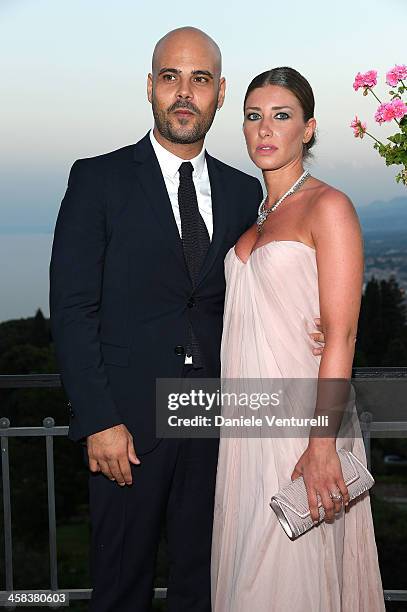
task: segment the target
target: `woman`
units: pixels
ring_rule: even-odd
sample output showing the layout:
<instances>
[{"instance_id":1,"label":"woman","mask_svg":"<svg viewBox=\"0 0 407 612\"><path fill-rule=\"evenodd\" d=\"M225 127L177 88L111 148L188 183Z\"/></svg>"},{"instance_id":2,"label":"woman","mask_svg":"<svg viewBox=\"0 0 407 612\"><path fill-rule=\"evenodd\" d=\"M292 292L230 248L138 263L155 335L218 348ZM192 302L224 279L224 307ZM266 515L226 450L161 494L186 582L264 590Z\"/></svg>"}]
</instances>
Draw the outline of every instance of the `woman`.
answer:
<instances>
[{"instance_id":1,"label":"woman","mask_svg":"<svg viewBox=\"0 0 407 612\"><path fill-rule=\"evenodd\" d=\"M227 287L221 355L223 379L309 378L318 381L335 378L350 381L362 287L363 267L362 235L355 209L347 196L325 183L304 173L303 161L315 140L314 98L310 84L297 71L283 66L260 74L249 84L244 103L244 133L250 158L263 173L267 194L258 223L247 231L227 254L225 264ZM213 612L281 612L289 609L295 612L377 612L385 609L368 491L350 503L337 451L341 447L349 449L366 465L366 456L358 424L358 435L339 437L254 437L221 438L216 490L212 556ZM269 506L270 497L301 474L304 478L312 517L318 519L317 503L319 494L327 518L294 541L289 539ZM311 354L308 333L318 309L326 342L322 357ZM294 192L284 197L293 185Z\"/></svg>"}]
</instances>

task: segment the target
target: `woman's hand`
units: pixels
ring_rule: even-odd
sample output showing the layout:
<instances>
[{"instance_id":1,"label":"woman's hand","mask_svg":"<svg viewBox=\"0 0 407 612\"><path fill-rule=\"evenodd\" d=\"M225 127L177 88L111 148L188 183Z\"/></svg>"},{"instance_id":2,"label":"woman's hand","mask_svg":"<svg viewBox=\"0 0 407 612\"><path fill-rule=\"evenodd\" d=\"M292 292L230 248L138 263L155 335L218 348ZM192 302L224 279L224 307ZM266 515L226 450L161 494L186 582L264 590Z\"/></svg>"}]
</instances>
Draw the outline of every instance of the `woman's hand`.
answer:
<instances>
[{"instance_id":1,"label":"woman's hand","mask_svg":"<svg viewBox=\"0 0 407 612\"><path fill-rule=\"evenodd\" d=\"M317 356L323 354L325 343L325 336L322 330L321 322L321 318L314 318L314 320L317 330L308 334L312 340L319 343L324 346L317 347L313 347L312 350L313 355Z\"/></svg>"},{"instance_id":2,"label":"woman's hand","mask_svg":"<svg viewBox=\"0 0 407 612\"><path fill-rule=\"evenodd\" d=\"M318 501L317 494L319 494L325 511L325 520L333 520L334 514L341 511L343 502L347 507L349 500L349 493L344 481L340 462L338 454L336 450L335 439L329 439L315 438L310 441L308 446L300 458L295 467L291 476L291 481L303 475L303 477L307 492L309 506L312 518L315 523L319 521ZM342 499L337 500L330 498L330 493L335 494L342 494Z\"/></svg>"}]
</instances>

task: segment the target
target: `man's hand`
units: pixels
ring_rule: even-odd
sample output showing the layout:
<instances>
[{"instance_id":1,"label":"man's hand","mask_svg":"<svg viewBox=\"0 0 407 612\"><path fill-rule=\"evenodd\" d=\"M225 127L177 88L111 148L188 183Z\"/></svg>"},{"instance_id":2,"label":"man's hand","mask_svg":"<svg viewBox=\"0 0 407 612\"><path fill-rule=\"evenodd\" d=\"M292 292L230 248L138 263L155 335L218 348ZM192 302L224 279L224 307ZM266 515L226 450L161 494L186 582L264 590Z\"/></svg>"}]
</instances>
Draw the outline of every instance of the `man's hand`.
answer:
<instances>
[{"instance_id":1,"label":"man's hand","mask_svg":"<svg viewBox=\"0 0 407 612\"><path fill-rule=\"evenodd\" d=\"M101 471L111 480L116 480L120 486L128 485L132 484L132 476L129 461L137 465L141 463L136 454L133 443L133 438L127 428L124 424L120 424L91 435L87 437L87 446L90 471L95 472Z\"/></svg>"},{"instance_id":2,"label":"man's hand","mask_svg":"<svg viewBox=\"0 0 407 612\"><path fill-rule=\"evenodd\" d=\"M323 344L325 343L325 339L324 334L321 329L321 323L320 318L314 318L314 320L318 329L318 331L309 333L310 337L315 341ZM314 347L311 352L315 355L321 355L324 349L323 345L322 347Z\"/></svg>"}]
</instances>

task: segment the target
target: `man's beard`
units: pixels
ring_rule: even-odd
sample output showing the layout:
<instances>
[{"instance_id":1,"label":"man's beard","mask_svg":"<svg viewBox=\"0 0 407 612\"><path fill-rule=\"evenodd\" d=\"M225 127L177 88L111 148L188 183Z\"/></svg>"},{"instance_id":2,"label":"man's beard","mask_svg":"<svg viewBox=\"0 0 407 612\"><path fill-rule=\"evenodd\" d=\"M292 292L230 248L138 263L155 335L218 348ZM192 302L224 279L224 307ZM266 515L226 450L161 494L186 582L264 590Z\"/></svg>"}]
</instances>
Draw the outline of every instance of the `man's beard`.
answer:
<instances>
[{"instance_id":1,"label":"man's beard","mask_svg":"<svg viewBox=\"0 0 407 612\"><path fill-rule=\"evenodd\" d=\"M207 114L203 115L196 106L189 102L176 102L171 107L164 111L158 107L153 96L152 105L153 115L157 129L162 136L171 142L177 144L192 144L200 140L204 139L212 124L215 116L217 104L215 100L214 107ZM169 114L179 108L186 108L194 112L197 118L192 127L188 129L184 129L179 127L175 128L172 123Z\"/></svg>"}]
</instances>

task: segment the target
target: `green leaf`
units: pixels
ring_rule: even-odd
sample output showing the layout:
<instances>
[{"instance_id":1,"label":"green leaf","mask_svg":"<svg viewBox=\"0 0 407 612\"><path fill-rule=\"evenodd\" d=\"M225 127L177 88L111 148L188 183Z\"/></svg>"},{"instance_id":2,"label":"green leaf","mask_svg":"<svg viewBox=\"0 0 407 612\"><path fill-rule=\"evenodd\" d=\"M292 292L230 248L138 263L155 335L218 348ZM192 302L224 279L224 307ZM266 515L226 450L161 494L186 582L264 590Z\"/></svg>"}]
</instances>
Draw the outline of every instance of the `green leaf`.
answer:
<instances>
[{"instance_id":1,"label":"green leaf","mask_svg":"<svg viewBox=\"0 0 407 612\"><path fill-rule=\"evenodd\" d=\"M396 144L400 144L404 142L405 137L404 134L400 133L395 134L395 135L388 137L389 138L387 139Z\"/></svg>"}]
</instances>

